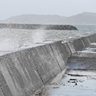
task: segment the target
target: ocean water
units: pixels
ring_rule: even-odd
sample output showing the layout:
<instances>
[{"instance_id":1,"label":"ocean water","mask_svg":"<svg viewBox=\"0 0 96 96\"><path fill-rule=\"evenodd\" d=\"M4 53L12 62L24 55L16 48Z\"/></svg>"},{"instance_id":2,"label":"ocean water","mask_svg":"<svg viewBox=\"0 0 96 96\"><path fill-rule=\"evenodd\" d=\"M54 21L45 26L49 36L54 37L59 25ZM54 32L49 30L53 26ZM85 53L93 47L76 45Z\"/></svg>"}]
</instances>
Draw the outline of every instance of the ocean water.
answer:
<instances>
[{"instance_id":1,"label":"ocean water","mask_svg":"<svg viewBox=\"0 0 96 96\"><path fill-rule=\"evenodd\" d=\"M40 45L38 44L43 44L56 41L60 40L64 40L64 41L74 38L76 38L84 36L91 34L96 33L96 25L76 25L76 26L78 29L78 31L74 31L73 29L73 31L69 30L70 31L64 30L45 30L41 29L43 30L39 29L35 30L21 29L7 29L9 28L0 29L0 53L2 54L8 52L10 52L23 49L24 48L35 46Z\"/></svg>"},{"instance_id":2,"label":"ocean water","mask_svg":"<svg viewBox=\"0 0 96 96\"><path fill-rule=\"evenodd\" d=\"M74 25L82 32L96 32L96 25Z\"/></svg>"}]
</instances>

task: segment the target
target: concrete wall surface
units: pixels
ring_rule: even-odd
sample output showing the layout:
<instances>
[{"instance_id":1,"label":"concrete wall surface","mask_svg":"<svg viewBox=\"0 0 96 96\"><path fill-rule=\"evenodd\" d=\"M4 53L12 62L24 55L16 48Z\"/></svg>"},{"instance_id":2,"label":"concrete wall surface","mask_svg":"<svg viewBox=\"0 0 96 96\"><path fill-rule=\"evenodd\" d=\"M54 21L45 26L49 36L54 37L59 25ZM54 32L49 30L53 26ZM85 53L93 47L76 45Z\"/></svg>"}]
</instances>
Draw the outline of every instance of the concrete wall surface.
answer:
<instances>
[{"instance_id":1,"label":"concrete wall surface","mask_svg":"<svg viewBox=\"0 0 96 96\"><path fill-rule=\"evenodd\" d=\"M88 36L88 38L90 41L91 42L96 42L96 34L91 34L93 35Z\"/></svg>"},{"instance_id":2,"label":"concrete wall surface","mask_svg":"<svg viewBox=\"0 0 96 96\"><path fill-rule=\"evenodd\" d=\"M86 58L84 57L89 58L96 58L96 42L95 41L96 37L95 39L96 34L91 34L93 35L88 36L75 39L72 40L67 43L71 51L73 57L83 57Z\"/></svg>"},{"instance_id":3,"label":"concrete wall surface","mask_svg":"<svg viewBox=\"0 0 96 96\"><path fill-rule=\"evenodd\" d=\"M95 39L96 35L96 34L92 34L92 35L79 38L73 39L71 40L67 43L72 53L76 53L74 52L79 51L85 50L85 48L90 47L91 43L94 43L96 38Z\"/></svg>"},{"instance_id":4,"label":"concrete wall surface","mask_svg":"<svg viewBox=\"0 0 96 96\"><path fill-rule=\"evenodd\" d=\"M26 49L12 53L4 55L0 57L0 96L32 96L33 93L37 90L43 86L50 80L63 70L65 67L66 62L68 58L69 56L70 58L70 52L67 45L62 43L61 41L60 41L52 43L32 48Z\"/></svg>"},{"instance_id":5,"label":"concrete wall surface","mask_svg":"<svg viewBox=\"0 0 96 96\"><path fill-rule=\"evenodd\" d=\"M67 44L72 54L76 53L78 51L83 51L81 50L85 49L85 45L82 39L83 38L80 38L76 39L78 38L74 39L68 42Z\"/></svg>"},{"instance_id":6,"label":"concrete wall surface","mask_svg":"<svg viewBox=\"0 0 96 96\"><path fill-rule=\"evenodd\" d=\"M80 39L82 38L78 39L77 39L73 41L73 45L76 51L80 51L84 49L85 47L83 41Z\"/></svg>"}]
</instances>

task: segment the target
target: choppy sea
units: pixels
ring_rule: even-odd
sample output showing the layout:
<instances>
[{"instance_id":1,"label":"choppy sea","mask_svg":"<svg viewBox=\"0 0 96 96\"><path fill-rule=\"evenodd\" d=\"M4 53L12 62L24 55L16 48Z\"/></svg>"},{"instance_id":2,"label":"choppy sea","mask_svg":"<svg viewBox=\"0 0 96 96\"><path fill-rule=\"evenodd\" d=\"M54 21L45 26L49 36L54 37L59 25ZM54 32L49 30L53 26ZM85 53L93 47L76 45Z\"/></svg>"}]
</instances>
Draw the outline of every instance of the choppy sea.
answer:
<instances>
[{"instance_id":1,"label":"choppy sea","mask_svg":"<svg viewBox=\"0 0 96 96\"><path fill-rule=\"evenodd\" d=\"M16 50L24 48L31 46L37 45L39 44L51 42L61 40L66 40L72 38L79 37L84 35L88 35L91 34L96 33L96 25L76 25L76 26L78 29L78 31L74 31L60 30L39 30L41 29L36 30L20 29L7 29L9 28L0 29L0 52L7 52Z\"/></svg>"}]
</instances>

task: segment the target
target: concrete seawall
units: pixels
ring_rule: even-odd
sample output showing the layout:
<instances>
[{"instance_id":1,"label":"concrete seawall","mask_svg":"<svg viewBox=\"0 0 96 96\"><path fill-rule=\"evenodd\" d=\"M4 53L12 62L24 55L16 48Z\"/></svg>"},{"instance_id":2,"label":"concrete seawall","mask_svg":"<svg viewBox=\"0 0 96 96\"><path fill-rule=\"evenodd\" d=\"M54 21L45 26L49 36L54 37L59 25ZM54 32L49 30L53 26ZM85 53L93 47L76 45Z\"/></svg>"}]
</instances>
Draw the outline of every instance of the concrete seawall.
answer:
<instances>
[{"instance_id":1,"label":"concrete seawall","mask_svg":"<svg viewBox=\"0 0 96 96\"><path fill-rule=\"evenodd\" d=\"M96 34L94 34L89 36L78 38L80 39L75 39L68 42L68 45L72 53L73 58L74 57L78 57L89 58L96 58L96 39L95 41L96 37L95 39L96 35Z\"/></svg>"},{"instance_id":2,"label":"concrete seawall","mask_svg":"<svg viewBox=\"0 0 96 96\"><path fill-rule=\"evenodd\" d=\"M86 49L86 47L90 46L92 42L95 42L95 35L91 35L91 36L84 37L77 39L72 40L68 42L59 41L47 44L41 45L35 47L29 48L22 50L14 52L1 56L0 57L0 96L32 96L32 93L33 95L35 91L41 88L52 79L61 72L66 69L66 65L68 58L77 54L78 55L77 53L85 49ZM94 40L91 39L93 38ZM96 53L94 53L95 54L96 56Z\"/></svg>"},{"instance_id":3,"label":"concrete seawall","mask_svg":"<svg viewBox=\"0 0 96 96\"><path fill-rule=\"evenodd\" d=\"M66 64L67 60L70 55L70 50L66 47L69 47L65 44L61 44L63 43L60 41L56 42L53 43L49 44L48 44L41 46L36 47L27 49L12 53L5 55L0 57L0 96L31 96L36 90L41 88L43 86L50 80L53 78L59 73L63 70L65 69Z\"/></svg>"}]
</instances>

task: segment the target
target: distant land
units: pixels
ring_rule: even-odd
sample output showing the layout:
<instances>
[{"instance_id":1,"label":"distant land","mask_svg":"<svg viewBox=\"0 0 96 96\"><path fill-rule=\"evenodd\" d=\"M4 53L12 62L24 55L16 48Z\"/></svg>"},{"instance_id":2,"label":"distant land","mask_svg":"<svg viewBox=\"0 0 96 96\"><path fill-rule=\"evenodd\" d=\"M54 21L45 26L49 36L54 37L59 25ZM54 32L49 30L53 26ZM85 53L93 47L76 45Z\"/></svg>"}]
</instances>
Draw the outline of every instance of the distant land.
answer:
<instances>
[{"instance_id":1,"label":"distant land","mask_svg":"<svg viewBox=\"0 0 96 96\"><path fill-rule=\"evenodd\" d=\"M81 25L96 25L96 13L86 12L84 12L82 13L68 17L55 15L26 15L14 16L9 18L5 20L1 20L0 23L18 23L33 24L66 24Z\"/></svg>"}]
</instances>

